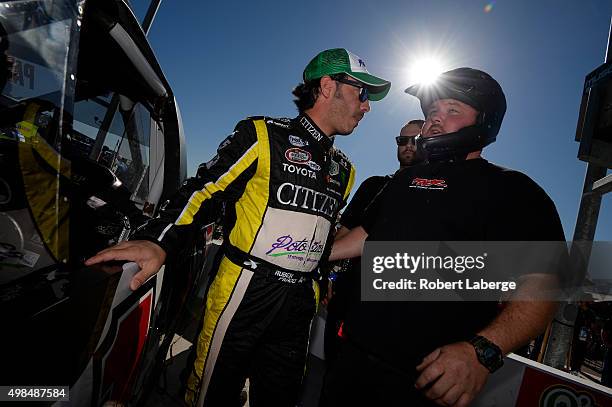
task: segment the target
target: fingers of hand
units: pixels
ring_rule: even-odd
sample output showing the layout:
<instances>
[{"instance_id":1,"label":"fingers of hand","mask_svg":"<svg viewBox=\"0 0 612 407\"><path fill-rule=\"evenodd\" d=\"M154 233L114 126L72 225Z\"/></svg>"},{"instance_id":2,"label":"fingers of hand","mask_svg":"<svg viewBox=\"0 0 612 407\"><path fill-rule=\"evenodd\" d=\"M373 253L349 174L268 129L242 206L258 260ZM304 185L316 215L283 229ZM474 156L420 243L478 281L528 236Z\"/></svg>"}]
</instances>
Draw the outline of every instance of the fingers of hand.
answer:
<instances>
[{"instance_id":1,"label":"fingers of hand","mask_svg":"<svg viewBox=\"0 0 612 407\"><path fill-rule=\"evenodd\" d=\"M464 393L455 404L453 407L468 407L474 398L476 394L470 394Z\"/></svg>"},{"instance_id":2,"label":"fingers of hand","mask_svg":"<svg viewBox=\"0 0 612 407\"><path fill-rule=\"evenodd\" d=\"M141 270L141 271L134 275L130 283L130 289L134 291L135 290L139 288L153 273L147 273Z\"/></svg>"},{"instance_id":3,"label":"fingers of hand","mask_svg":"<svg viewBox=\"0 0 612 407\"><path fill-rule=\"evenodd\" d=\"M91 265L103 262L114 260L132 260L131 255L131 249L118 246L111 247L100 252L94 256L90 258L85 261L85 265Z\"/></svg>"},{"instance_id":4,"label":"fingers of hand","mask_svg":"<svg viewBox=\"0 0 612 407\"><path fill-rule=\"evenodd\" d=\"M448 370L442 374L424 394L428 399L432 400L437 404L443 406L467 406L479 391L480 387L478 383L479 378L470 374L463 376L455 372Z\"/></svg>"},{"instance_id":5,"label":"fingers of hand","mask_svg":"<svg viewBox=\"0 0 612 407\"><path fill-rule=\"evenodd\" d=\"M415 384L416 389L424 389L424 395L429 399L434 400L436 404L444 406L463 407L468 405L483 386L488 376L488 372L477 360L469 344L455 343L438 349L427 356L417 368L422 371Z\"/></svg>"},{"instance_id":6,"label":"fingers of hand","mask_svg":"<svg viewBox=\"0 0 612 407\"><path fill-rule=\"evenodd\" d=\"M443 366L438 363L433 363L428 366L422 371L420 375L417 379L415 383L415 388L420 389L426 387L427 385L433 382L437 379L444 373Z\"/></svg>"},{"instance_id":7,"label":"fingers of hand","mask_svg":"<svg viewBox=\"0 0 612 407\"><path fill-rule=\"evenodd\" d=\"M126 241L114 246L101 251L85 261L85 265L90 265L115 260L124 260L136 262L140 268L139 272L135 274L130 283L130 289L135 290L156 273L165 261L166 255L165 251L158 244L148 241L140 241Z\"/></svg>"},{"instance_id":8,"label":"fingers of hand","mask_svg":"<svg viewBox=\"0 0 612 407\"><path fill-rule=\"evenodd\" d=\"M478 393L486 381L488 374L477 370L472 370L468 368L457 370L452 367L445 370L443 374L424 395L428 398L434 400L437 404L445 406L467 406Z\"/></svg>"},{"instance_id":9,"label":"fingers of hand","mask_svg":"<svg viewBox=\"0 0 612 407\"><path fill-rule=\"evenodd\" d=\"M439 357L441 350L442 349L438 348L425 357L421 363L416 367L417 371L420 371L424 369L437 359Z\"/></svg>"},{"instance_id":10,"label":"fingers of hand","mask_svg":"<svg viewBox=\"0 0 612 407\"><path fill-rule=\"evenodd\" d=\"M461 394L462 387L458 387L457 378L447 372L443 372L443 373L430 387L424 394L428 399L433 400L443 399L452 388L457 387L459 388L454 391L458 392L457 396L453 402L457 400Z\"/></svg>"},{"instance_id":11,"label":"fingers of hand","mask_svg":"<svg viewBox=\"0 0 612 407\"><path fill-rule=\"evenodd\" d=\"M454 406L457 401L464 393L460 386L454 385L451 383L446 383L445 386L447 385L449 386L440 396L436 397L430 397L426 394L425 396L428 398L433 399L435 403L444 406ZM437 387L438 383L441 379L436 382Z\"/></svg>"},{"instance_id":12,"label":"fingers of hand","mask_svg":"<svg viewBox=\"0 0 612 407\"><path fill-rule=\"evenodd\" d=\"M165 259L165 252L157 244L147 241L127 241L103 250L94 256L85 261L86 266L107 261L116 260L125 260L137 262L142 269L145 262L155 258L161 258L161 265Z\"/></svg>"}]
</instances>

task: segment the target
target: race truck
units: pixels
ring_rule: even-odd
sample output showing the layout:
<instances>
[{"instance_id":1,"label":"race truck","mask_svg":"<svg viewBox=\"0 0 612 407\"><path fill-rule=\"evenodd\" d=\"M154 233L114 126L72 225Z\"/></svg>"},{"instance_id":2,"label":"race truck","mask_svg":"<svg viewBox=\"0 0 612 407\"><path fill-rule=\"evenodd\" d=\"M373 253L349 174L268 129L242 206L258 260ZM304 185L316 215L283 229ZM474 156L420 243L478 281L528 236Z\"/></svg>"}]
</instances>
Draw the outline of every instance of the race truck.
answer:
<instances>
[{"instance_id":1,"label":"race truck","mask_svg":"<svg viewBox=\"0 0 612 407\"><path fill-rule=\"evenodd\" d=\"M186 176L186 158L180 113L171 88L160 68L143 30L128 3L122 0L18 0L0 3L0 319L2 324L0 386L64 386L68 390L63 400L73 405L99 406L110 400L133 406L142 400L162 363L184 304L196 288L205 253L203 246L213 227L203 228L196 245L185 248L182 264L170 264L133 293L127 284L138 268L133 264L110 263L86 268L83 261L102 249L127 239L136 227L157 214L158 208L181 184Z\"/></svg>"}]
</instances>

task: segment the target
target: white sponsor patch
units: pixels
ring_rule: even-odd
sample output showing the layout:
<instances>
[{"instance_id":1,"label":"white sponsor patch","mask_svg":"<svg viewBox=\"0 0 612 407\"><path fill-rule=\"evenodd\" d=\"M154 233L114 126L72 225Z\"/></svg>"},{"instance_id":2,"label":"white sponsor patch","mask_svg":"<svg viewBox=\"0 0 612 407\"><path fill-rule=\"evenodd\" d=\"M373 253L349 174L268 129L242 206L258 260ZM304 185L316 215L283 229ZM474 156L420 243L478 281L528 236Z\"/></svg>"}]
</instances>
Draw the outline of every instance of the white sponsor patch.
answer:
<instances>
[{"instance_id":1,"label":"white sponsor patch","mask_svg":"<svg viewBox=\"0 0 612 407\"><path fill-rule=\"evenodd\" d=\"M293 271L310 272L316 268L322 255L331 225L331 223L323 217L274 208L268 208L256 241L250 254L276 265Z\"/></svg>"},{"instance_id":2,"label":"white sponsor patch","mask_svg":"<svg viewBox=\"0 0 612 407\"><path fill-rule=\"evenodd\" d=\"M306 164L314 171L319 171L321 170L321 166L317 164L317 163L313 161L310 161Z\"/></svg>"},{"instance_id":3,"label":"white sponsor patch","mask_svg":"<svg viewBox=\"0 0 612 407\"><path fill-rule=\"evenodd\" d=\"M219 156L217 153L211 160L206 163L205 162L205 166L208 170L209 169L215 165L219 160Z\"/></svg>"},{"instance_id":4,"label":"white sponsor patch","mask_svg":"<svg viewBox=\"0 0 612 407\"><path fill-rule=\"evenodd\" d=\"M330 165L329 174L332 176L338 175L339 173L339 164L335 161L332 159L330 163Z\"/></svg>"},{"instance_id":5,"label":"white sponsor patch","mask_svg":"<svg viewBox=\"0 0 612 407\"><path fill-rule=\"evenodd\" d=\"M311 155L309 151L303 150L299 148L291 148L285 151L285 158L290 162L296 164L305 164L311 160Z\"/></svg>"},{"instance_id":6,"label":"white sponsor patch","mask_svg":"<svg viewBox=\"0 0 612 407\"><path fill-rule=\"evenodd\" d=\"M300 137L292 135L289 135L289 143L297 147L303 147L308 145L308 142L301 139Z\"/></svg>"},{"instance_id":7,"label":"white sponsor patch","mask_svg":"<svg viewBox=\"0 0 612 407\"><path fill-rule=\"evenodd\" d=\"M274 120L270 119L266 121L266 123L275 125L283 128L288 129L290 128L290 123L286 122L283 120L282 122L278 120Z\"/></svg>"},{"instance_id":8,"label":"white sponsor patch","mask_svg":"<svg viewBox=\"0 0 612 407\"><path fill-rule=\"evenodd\" d=\"M284 172L299 174L299 175L310 178L315 179L317 178L315 172L306 168L302 167L292 164L282 163Z\"/></svg>"}]
</instances>

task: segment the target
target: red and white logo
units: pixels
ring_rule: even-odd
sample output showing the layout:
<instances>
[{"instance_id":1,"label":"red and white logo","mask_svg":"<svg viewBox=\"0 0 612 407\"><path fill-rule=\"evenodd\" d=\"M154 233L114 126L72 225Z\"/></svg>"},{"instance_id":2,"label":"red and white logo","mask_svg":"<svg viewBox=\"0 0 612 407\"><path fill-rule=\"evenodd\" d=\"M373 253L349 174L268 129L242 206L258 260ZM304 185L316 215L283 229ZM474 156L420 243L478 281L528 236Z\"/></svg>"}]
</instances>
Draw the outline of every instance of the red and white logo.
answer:
<instances>
[{"instance_id":1,"label":"red and white logo","mask_svg":"<svg viewBox=\"0 0 612 407\"><path fill-rule=\"evenodd\" d=\"M443 179L438 179L418 178L414 178L410 186L411 188L415 188L435 190L445 190L447 187L446 181Z\"/></svg>"},{"instance_id":2,"label":"red and white logo","mask_svg":"<svg viewBox=\"0 0 612 407\"><path fill-rule=\"evenodd\" d=\"M299 148L291 148L285 151L285 158L290 162L296 164L306 164L311 160L311 156L310 152L304 150Z\"/></svg>"}]
</instances>

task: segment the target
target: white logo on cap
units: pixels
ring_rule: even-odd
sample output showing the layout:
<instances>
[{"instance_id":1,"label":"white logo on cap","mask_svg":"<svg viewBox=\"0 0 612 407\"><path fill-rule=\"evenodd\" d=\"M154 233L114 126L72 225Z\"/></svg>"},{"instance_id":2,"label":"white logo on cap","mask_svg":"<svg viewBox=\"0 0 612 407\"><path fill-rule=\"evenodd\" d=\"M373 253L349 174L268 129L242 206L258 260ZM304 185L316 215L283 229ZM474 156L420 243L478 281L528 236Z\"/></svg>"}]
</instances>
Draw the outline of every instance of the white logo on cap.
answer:
<instances>
[{"instance_id":1,"label":"white logo on cap","mask_svg":"<svg viewBox=\"0 0 612 407\"><path fill-rule=\"evenodd\" d=\"M363 59L347 50L348 53L352 72L358 72L369 73L367 70L366 65Z\"/></svg>"}]
</instances>

